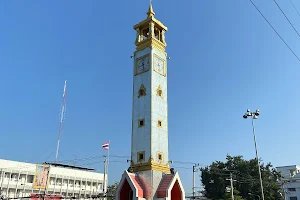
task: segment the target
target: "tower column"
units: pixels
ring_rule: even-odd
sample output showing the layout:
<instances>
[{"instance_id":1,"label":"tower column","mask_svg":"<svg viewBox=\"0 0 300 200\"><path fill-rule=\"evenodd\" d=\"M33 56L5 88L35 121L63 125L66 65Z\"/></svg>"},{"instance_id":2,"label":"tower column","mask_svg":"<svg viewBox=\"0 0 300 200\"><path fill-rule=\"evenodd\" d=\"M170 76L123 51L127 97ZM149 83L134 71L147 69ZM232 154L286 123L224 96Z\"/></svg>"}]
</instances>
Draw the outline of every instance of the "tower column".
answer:
<instances>
[{"instance_id":1,"label":"tower column","mask_svg":"<svg viewBox=\"0 0 300 200\"><path fill-rule=\"evenodd\" d=\"M146 17L146 19L135 25L136 35L135 41L136 49L134 53L133 95L132 112L132 129L131 160L129 169L123 175L117 190L116 199L120 200L137 199L162 199L169 200L172 198L178 200L184 200L184 191L178 173L171 173L169 163L168 126L168 102L167 65L165 32L169 29L153 16L155 15L151 3Z\"/></svg>"}]
</instances>

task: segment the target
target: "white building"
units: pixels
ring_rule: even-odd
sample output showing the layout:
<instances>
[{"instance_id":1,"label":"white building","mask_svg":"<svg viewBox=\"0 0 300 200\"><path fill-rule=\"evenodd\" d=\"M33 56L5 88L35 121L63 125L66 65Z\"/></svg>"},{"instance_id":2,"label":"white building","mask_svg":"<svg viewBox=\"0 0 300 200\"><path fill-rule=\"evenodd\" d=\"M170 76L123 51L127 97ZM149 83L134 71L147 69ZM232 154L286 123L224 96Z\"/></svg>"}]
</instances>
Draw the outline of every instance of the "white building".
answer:
<instances>
[{"instance_id":1,"label":"white building","mask_svg":"<svg viewBox=\"0 0 300 200\"><path fill-rule=\"evenodd\" d=\"M106 190L106 184L104 184L104 174L93 172L93 169L84 168L61 164L50 164L50 169L48 179L48 185L47 189L33 189L34 176L36 172L36 164L26 163L0 159L0 190L5 197L27 197L35 193L60 194L65 197L74 197L87 198L93 195L99 194ZM103 186L105 187L103 191Z\"/></svg>"},{"instance_id":2,"label":"white building","mask_svg":"<svg viewBox=\"0 0 300 200\"><path fill-rule=\"evenodd\" d=\"M286 166L276 167L277 171L281 173L282 177L280 181L283 192L284 190L285 198L287 200L300 200L300 166L294 165L289 165L291 166Z\"/></svg>"}]
</instances>

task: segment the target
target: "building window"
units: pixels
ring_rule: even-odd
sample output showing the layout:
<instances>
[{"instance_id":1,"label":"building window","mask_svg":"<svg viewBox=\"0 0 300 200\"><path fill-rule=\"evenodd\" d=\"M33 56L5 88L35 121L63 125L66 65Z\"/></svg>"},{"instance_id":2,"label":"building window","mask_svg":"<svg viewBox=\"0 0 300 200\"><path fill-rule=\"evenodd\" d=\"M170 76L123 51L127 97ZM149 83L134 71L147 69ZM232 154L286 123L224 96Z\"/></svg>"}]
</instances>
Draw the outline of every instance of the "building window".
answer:
<instances>
[{"instance_id":1,"label":"building window","mask_svg":"<svg viewBox=\"0 0 300 200\"><path fill-rule=\"evenodd\" d=\"M33 183L34 176L32 175L28 175L27 179L27 183Z\"/></svg>"},{"instance_id":2,"label":"building window","mask_svg":"<svg viewBox=\"0 0 300 200\"><path fill-rule=\"evenodd\" d=\"M141 96L146 96L146 89L142 83L138 92L138 98L143 97Z\"/></svg>"},{"instance_id":3,"label":"building window","mask_svg":"<svg viewBox=\"0 0 300 200\"><path fill-rule=\"evenodd\" d=\"M163 153L159 152L157 154L157 158L159 162L163 161Z\"/></svg>"},{"instance_id":4,"label":"building window","mask_svg":"<svg viewBox=\"0 0 300 200\"><path fill-rule=\"evenodd\" d=\"M162 120L158 120L157 126L160 128L162 128Z\"/></svg>"},{"instance_id":5,"label":"building window","mask_svg":"<svg viewBox=\"0 0 300 200\"><path fill-rule=\"evenodd\" d=\"M142 152L138 152L137 154L137 158L138 162L142 162L145 161L145 152L144 151Z\"/></svg>"},{"instance_id":6,"label":"building window","mask_svg":"<svg viewBox=\"0 0 300 200\"><path fill-rule=\"evenodd\" d=\"M17 180L17 174L11 174L11 180L16 182Z\"/></svg>"},{"instance_id":7,"label":"building window","mask_svg":"<svg viewBox=\"0 0 300 200\"><path fill-rule=\"evenodd\" d=\"M290 200L297 200L297 197L290 197Z\"/></svg>"},{"instance_id":8,"label":"building window","mask_svg":"<svg viewBox=\"0 0 300 200\"><path fill-rule=\"evenodd\" d=\"M288 191L296 191L296 188L288 188Z\"/></svg>"},{"instance_id":9,"label":"building window","mask_svg":"<svg viewBox=\"0 0 300 200\"><path fill-rule=\"evenodd\" d=\"M138 123L138 127L143 127L145 124L145 120L143 119L139 119Z\"/></svg>"}]
</instances>

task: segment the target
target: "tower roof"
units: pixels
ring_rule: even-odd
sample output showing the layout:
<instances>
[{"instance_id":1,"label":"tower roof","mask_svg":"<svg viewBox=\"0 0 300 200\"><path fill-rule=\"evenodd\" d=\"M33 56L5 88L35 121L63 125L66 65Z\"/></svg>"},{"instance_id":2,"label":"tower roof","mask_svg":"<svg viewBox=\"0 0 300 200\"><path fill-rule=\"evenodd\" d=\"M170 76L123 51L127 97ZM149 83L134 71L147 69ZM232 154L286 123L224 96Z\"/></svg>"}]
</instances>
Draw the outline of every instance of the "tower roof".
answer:
<instances>
[{"instance_id":1,"label":"tower roof","mask_svg":"<svg viewBox=\"0 0 300 200\"><path fill-rule=\"evenodd\" d=\"M136 29L142 27L146 25L151 21L152 21L158 26L162 29L166 31L168 30L166 26L162 24L159 20L155 19L154 15L155 15L152 4L151 2L147 13L147 18L144 20L135 25L134 24L134 29Z\"/></svg>"},{"instance_id":2,"label":"tower roof","mask_svg":"<svg viewBox=\"0 0 300 200\"><path fill-rule=\"evenodd\" d=\"M153 10L152 3L151 1L147 14L148 18L149 18L155 15L154 11Z\"/></svg>"}]
</instances>

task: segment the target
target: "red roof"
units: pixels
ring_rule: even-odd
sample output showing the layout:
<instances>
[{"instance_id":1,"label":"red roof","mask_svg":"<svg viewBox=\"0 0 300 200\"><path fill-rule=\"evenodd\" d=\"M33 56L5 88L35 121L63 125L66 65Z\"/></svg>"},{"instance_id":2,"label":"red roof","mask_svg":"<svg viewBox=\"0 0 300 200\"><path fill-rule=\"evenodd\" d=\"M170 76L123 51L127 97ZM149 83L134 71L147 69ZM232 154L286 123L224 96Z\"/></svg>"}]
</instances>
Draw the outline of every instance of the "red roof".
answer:
<instances>
[{"instance_id":1,"label":"red roof","mask_svg":"<svg viewBox=\"0 0 300 200\"><path fill-rule=\"evenodd\" d=\"M136 188L138 191L138 197L142 197L143 199L143 190L137 180L136 176L132 174L130 176L133 182L136 187Z\"/></svg>"},{"instance_id":2,"label":"red roof","mask_svg":"<svg viewBox=\"0 0 300 200\"><path fill-rule=\"evenodd\" d=\"M151 196L151 187L146 183L147 182L143 180L143 178L133 174L130 174L130 178L131 178L138 191L138 197L143 198L150 198Z\"/></svg>"},{"instance_id":3,"label":"red roof","mask_svg":"<svg viewBox=\"0 0 300 200\"><path fill-rule=\"evenodd\" d=\"M165 175L161 181L161 182L157 190L157 197L159 198L163 198L167 197L167 190L174 176L173 174L168 174L170 175Z\"/></svg>"}]
</instances>

